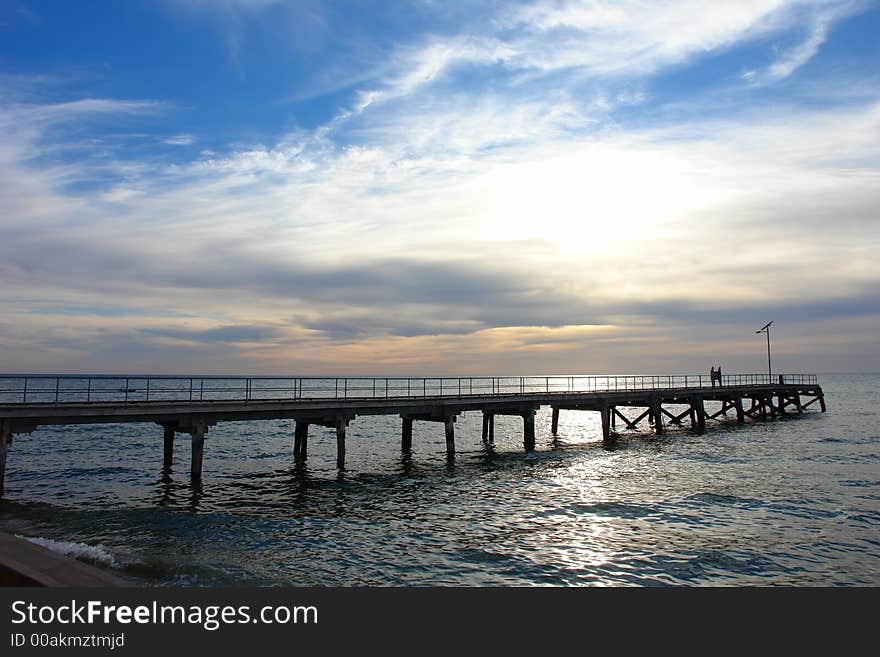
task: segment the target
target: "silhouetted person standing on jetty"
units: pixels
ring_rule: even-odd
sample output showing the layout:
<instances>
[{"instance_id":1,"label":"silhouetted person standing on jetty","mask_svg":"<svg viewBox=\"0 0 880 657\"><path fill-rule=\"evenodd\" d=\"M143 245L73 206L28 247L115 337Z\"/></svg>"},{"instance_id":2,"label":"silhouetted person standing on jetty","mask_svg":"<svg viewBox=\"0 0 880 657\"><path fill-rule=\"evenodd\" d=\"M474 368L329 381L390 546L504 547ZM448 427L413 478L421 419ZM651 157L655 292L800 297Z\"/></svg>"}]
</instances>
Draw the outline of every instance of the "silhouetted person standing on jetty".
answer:
<instances>
[{"instance_id":1,"label":"silhouetted person standing on jetty","mask_svg":"<svg viewBox=\"0 0 880 657\"><path fill-rule=\"evenodd\" d=\"M722 369L720 365L717 367L716 374L718 385L720 387L722 387Z\"/></svg>"},{"instance_id":2,"label":"silhouetted person standing on jetty","mask_svg":"<svg viewBox=\"0 0 880 657\"><path fill-rule=\"evenodd\" d=\"M713 388L715 387L716 377L716 373L715 368L713 365L710 369L710 381Z\"/></svg>"}]
</instances>

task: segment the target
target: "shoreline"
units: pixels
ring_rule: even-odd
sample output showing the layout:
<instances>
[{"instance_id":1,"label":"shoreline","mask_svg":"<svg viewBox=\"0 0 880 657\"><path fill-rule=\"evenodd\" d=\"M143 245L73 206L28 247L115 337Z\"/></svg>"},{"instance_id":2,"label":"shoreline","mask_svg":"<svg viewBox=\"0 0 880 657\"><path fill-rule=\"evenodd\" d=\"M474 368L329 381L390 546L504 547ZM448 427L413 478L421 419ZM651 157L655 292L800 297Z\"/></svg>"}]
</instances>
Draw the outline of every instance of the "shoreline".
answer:
<instances>
[{"instance_id":1,"label":"shoreline","mask_svg":"<svg viewBox=\"0 0 880 657\"><path fill-rule=\"evenodd\" d=\"M99 568L59 554L32 542L0 531L0 586L51 587L131 587L132 583Z\"/></svg>"}]
</instances>

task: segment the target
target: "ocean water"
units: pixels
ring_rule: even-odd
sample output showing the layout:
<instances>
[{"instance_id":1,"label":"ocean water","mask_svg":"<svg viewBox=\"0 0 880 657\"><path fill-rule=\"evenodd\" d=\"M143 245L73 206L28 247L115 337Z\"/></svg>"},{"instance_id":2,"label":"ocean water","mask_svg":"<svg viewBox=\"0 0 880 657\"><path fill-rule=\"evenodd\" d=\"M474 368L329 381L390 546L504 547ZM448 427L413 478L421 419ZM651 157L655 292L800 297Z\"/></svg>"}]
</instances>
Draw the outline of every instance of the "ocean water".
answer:
<instances>
[{"instance_id":1,"label":"ocean water","mask_svg":"<svg viewBox=\"0 0 880 657\"><path fill-rule=\"evenodd\" d=\"M143 586L385 586L858 585L880 585L880 375L822 375L829 412L821 414L816 403L803 416L766 421L710 422L705 436L675 428L659 438L646 431L622 433L614 449L603 448L597 413L562 411L558 437L551 437L549 407L537 413L537 450L523 452L521 418L496 417L495 446L486 448L480 442L481 415L467 412L456 423L456 457L447 460L442 425L415 422L411 456L400 453L400 425L397 417L361 417L349 425L345 471L336 470L335 435L330 429L311 427L307 463L294 462L292 420L220 423L207 434L202 484L189 482L189 438L178 436L173 472L162 474L162 430L154 424L55 426L16 437L7 462L6 498L0 501L0 529L80 557Z\"/></svg>"}]
</instances>

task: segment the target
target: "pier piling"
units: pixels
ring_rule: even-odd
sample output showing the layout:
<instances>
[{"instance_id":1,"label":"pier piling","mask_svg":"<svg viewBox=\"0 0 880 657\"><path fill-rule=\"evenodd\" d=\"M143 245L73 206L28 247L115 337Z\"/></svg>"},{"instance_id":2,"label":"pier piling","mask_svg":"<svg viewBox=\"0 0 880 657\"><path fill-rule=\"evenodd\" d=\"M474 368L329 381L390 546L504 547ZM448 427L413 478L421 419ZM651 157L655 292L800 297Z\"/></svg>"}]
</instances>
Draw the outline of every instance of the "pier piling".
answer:
<instances>
[{"instance_id":1,"label":"pier piling","mask_svg":"<svg viewBox=\"0 0 880 657\"><path fill-rule=\"evenodd\" d=\"M336 424L337 452L337 468L344 470L346 445L346 429L347 423L343 418L338 418Z\"/></svg>"},{"instance_id":2,"label":"pier piling","mask_svg":"<svg viewBox=\"0 0 880 657\"><path fill-rule=\"evenodd\" d=\"M523 414L523 436L524 446L527 451L534 450L536 442L535 435L535 410L531 410Z\"/></svg>"},{"instance_id":3,"label":"pier piling","mask_svg":"<svg viewBox=\"0 0 880 657\"><path fill-rule=\"evenodd\" d=\"M482 424L481 439L484 444L494 444L494 413L487 411L482 411Z\"/></svg>"},{"instance_id":4,"label":"pier piling","mask_svg":"<svg viewBox=\"0 0 880 657\"><path fill-rule=\"evenodd\" d=\"M652 414L654 418L655 435L662 435L664 432L664 425L662 403L657 399L652 402Z\"/></svg>"},{"instance_id":5,"label":"pier piling","mask_svg":"<svg viewBox=\"0 0 880 657\"><path fill-rule=\"evenodd\" d=\"M168 472L172 469L173 461L173 453L175 434L175 427L171 424L165 424L163 427L164 434L163 469Z\"/></svg>"},{"instance_id":6,"label":"pier piling","mask_svg":"<svg viewBox=\"0 0 880 657\"><path fill-rule=\"evenodd\" d=\"M402 450L404 453L408 453L412 450L413 419L407 417L401 416L402 422Z\"/></svg>"},{"instance_id":7,"label":"pier piling","mask_svg":"<svg viewBox=\"0 0 880 657\"><path fill-rule=\"evenodd\" d=\"M307 444L308 438L309 422L302 420L295 420L294 445L294 455L296 459L303 460L307 457Z\"/></svg>"},{"instance_id":8,"label":"pier piling","mask_svg":"<svg viewBox=\"0 0 880 657\"><path fill-rule=\"evenodd\" d=\"M207 429L206 425L202 422L197 422L191 429L192 456L191 465L191 476L194 481L201 480L205 436Z\"/></svg>"},{"instance_id":9,"label":"pier piling","mask_svg":"<svg viewBox=\"0 0 880 657\"><path fill-rule=\"evenodd\" d=\"M451 416L446 418L444 422L445 430L445 437L447 453L448 456L454 456L455 452L455 439L454 430L455 416Z\"/></svg>"},{"instance_id":10,"label":"pier piling","mask_svg":"<svg viewBox=\"0 0 880 657\"><path fill-rule=\"evenodd\" d=\"M603 443L610 444L612 440L611 425L611 413L609 405L603 405L600 410L602 427Z\"/></svg>"},{"instance_id":11,"label":"pier piling","mask_svg":"<svg viewBox=\"0 0 880 657\"><path fill-rule=\"evenodd\" d=\"M704 404L704 400L702 396L695 396L692 402L693 411L696 417L696 431L700 434L704 434L706 429L706 414Z\"/></svg>"}]
</instances>

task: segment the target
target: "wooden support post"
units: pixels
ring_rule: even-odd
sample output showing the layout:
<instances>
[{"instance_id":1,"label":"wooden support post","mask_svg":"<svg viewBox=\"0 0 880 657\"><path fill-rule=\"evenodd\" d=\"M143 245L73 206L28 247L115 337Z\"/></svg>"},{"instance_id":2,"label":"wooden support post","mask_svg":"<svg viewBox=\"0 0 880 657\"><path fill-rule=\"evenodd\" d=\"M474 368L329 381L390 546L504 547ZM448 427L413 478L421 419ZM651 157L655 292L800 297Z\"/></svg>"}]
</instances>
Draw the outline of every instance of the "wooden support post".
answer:
<instances>
[{"instance_id":1,"label":"wooden support post","mask_svg":"<svg viewBox=\"0 0 880 657\"><path fill-rule=\"evenodd\" d=\"M745 422L745 415L744 411L741 397L737 397L734 401L734 404L737 416L737 422L741 424Z\"/></svg>"},{"instance_id":2,"label":"wooden support post","mask_svg":"<svg viewBox=\"0 0 880 657\"><path fill-rule=\"evenodd\" d=\"M696 429L699 434L705 433L706 427L706 415L704 405L704 401L702 397L693 398L692 407L697 419Z\"/></svg>"},{"instance_id":3,"label":"wooden support post","mask_svg":"<svg viewBox=\"0 0 880 657\"><path fill-rule=\"evenodd\" d=\"M171 470L173 462L173 453L175 434L175 426L172 424L167 424L163 425L164 432L163 469L167 471Z\"/></svg>"},{"instance_id":4,"label":"wooden support post","mask_svg":"<svg viewBox=\"0 0 880 657\"><path fill-rule=\"evenodd\" d=\"M195 481L201 480L205 433L207 429L204 422L198 422L191 429L192 456L191 465L191 478Z\"/></svg>"},{"instance_id":5,"label":"wooden support post","mask_svg":"<svg viewBox=\"0 0 880 657\"><path fill-rule=\"evenodd\" d=\"M489 443L494 445L494 437L495 417L494 413L489 413L489 423L488 427L489 431Z\"/></svg>"},{"instance_id":6,"label":"wooden support post","mask_svg":"<svg viewBox=\"0 0 880 657\"><path fill-rule=\"evenodd\" d=\"M295 425L294 452L295 459L305 459L307 455L307 445L309 425L308 421L296 420Z\"/></svg>"},{"instance_id":7,"label":"wooden support post","mask_svg":"<svg viewBox=\"0 0 880 657\"><path fill-rule=\"evenodd\" d=\"M484 444L488 442L488 429L489 417L485 410L482 414L482 426L481 439Z\"/></svg>"},{"instance_id":8,"label":"wooden support post","mask_svg":"<svg viewBox=\"0 0 880 657\"><path fill-rule=\"evenodd\" d=\"M653 412L655 428L656 435L661 435L664 431L664 423L662 415L662 402L658 401L653 402L652 409L653 407Z\"/></svg>"},{"instance_id":9,"label":"wooden support post","mask_svg":"<svg viewBox=\"0 0 880 657\"><path fill-rule=\"evenodd\" d=\"M523 414L524 446L527 451L535 450L535 411L533 410Z\"/></svg>"},{"instance_id":10,"label":"wooden support post","mask_svg":"<svg viewBox=\"0 0 880 657\"><path fill-rule=\"evenodd\" d=\"M611 429L616 430L617 423L616 422L616 406L612 405L609 407L610 419Z\"/></svg>"},{"instance_id":11,"label":"wooden support post","mask_svg":"<svg viewBox=\"0 0 880 657\"><path fill-rule=\"evenodd\" d=\"M413 419L404 417L402 420L402 451L406 453L410 452L412 448Z\"/></svg>"},{"instance_id":12,"label":"wooden support post","mask_svg":"<svg viewBox=\"0 0 880 657\"><path fill-rule=\"evenodd\" d=\"M611 424L611 412L609 406L603 406L600 410L602 429L603 443L608 444L612 443Z\"/></svg>"},{"instance_id":13,"label":"wooden support post","mask_svg":"<svg viewBox=\"0 0 880 657\"><path fill-rule=\"evenodd\" d=\"M820 405L821 412L825 413L826 411L826 406L824 398L824 394L821 392L819 392L818 397Z\"/></svg>"},{"instance_id":14,"label":"wooden support post","mask_svg":"<svg viewBox=\"0 0 880 657\"><path fill-rule=\"evenodd\" d=\"M560 409L556 407L552 407L551 431L554 436L558 435L559 417Z\"/></svg>"},{"instance_id":15,"label":"wooden support post","mask_svg":"<svg viewBox=\"0 0 880 657\"><path fill-rule=\"evenodd\" d=\"M5 475L8 452L12 444L12 434L10 422L5 420L0 420L0 498L4 496L5 482Z\"/></svg>"},{"instance_id":16,"label":"wooden support post","mask_svg":"<svg viewBox=\"0 0 880 657\"><path fill-rule=\"evenodd\" d=\"M447 452L447 456L454 456L455 452L454 431L455 416L451 416L446 418L444 422L445 428L445 433Z\"/></svg>"},{"instance_id":17,"label":"wooden support post","mask_svg":"<svg viewBox=\"0 0 880 657\"><path fill-rule=\"evenodd\" d=\"M337 469L344 469L346 445L346 419L338 418L336 422L337 454Z\"/></svg>"},{"instance_id":18,"label":"wooden support post","mask_svg":"<svg viewBox=\"0 0 880 657\"><path fill-rule=\"evenodd\" d=\"M799 392L795 392L793 398L798 414L802 414L804 411L801 401Z\"/></svg>"},{"instance_id":19,"label":"wooden support post","mask_svg":"<svg viewBox=\"0 0 880 657\"><path fill-rule=\"evenodd\" d=\"M780 391L777 398L778 407L780 415L786 415L785 406L786 404L783 391Z\"/></svg>"},{"instance_id":20,"label":"wooden support post","mask_svg":"<svg viewBox=\"0 0 880 657\"><path fill-rule=\"evenodd\" d=\"M310 427L310 423L303 422L303 431L300 444L300 456L303 460L307 457L308 447L308 432Z\"/></svg>"},{"instance_id":21,"label":"wooden support post","mask_svg":"<svg viewBox=\"0 0 880 657\"><path fill-rule=\"evenodd\" d=\"M689 411L688 412L690 417L691 429L695 431L697 423L696 402L697 401L693 400L690 405Z\"/></svg>"}]
</instances>

